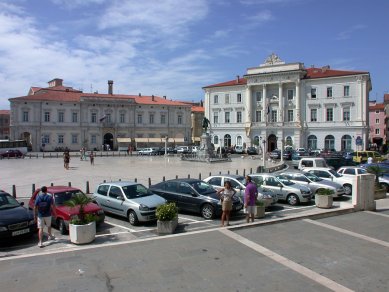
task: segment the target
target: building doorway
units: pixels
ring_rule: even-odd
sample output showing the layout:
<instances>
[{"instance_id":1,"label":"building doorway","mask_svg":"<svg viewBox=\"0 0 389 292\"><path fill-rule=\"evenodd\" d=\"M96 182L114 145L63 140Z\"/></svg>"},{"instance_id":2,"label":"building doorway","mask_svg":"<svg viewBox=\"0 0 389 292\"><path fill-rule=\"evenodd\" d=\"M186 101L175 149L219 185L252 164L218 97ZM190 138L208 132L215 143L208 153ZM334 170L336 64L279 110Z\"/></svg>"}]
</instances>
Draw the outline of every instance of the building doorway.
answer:
<instances>
[{"instance_id":1,"label":"building doorway","mask_svg":"<svg viewBox=\"0 0 389 292\"><path fill-rule=\"evenodd\" d=\"M113 142L114 142L113 139L113 135L111 133L107 133L104 135L103 142L103 149L101 150L113 150L113 145L114 147Z\"/></svg>"}]
</instances>

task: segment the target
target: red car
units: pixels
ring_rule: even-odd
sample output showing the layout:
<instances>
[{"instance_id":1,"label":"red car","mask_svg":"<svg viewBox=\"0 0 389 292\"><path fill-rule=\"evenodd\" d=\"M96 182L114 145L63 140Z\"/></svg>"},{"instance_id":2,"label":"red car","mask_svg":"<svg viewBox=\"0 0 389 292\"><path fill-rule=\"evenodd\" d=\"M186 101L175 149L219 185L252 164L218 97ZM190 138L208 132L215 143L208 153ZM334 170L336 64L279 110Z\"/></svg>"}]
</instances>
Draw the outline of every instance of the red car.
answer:
<instances>
[{"instance_id":1,"label":"red car","mask_svg":"<svg viewBox=\"0 0 389 292\"><path fill-rule=\"evenodd\" d=\"M66 234L69 229L69 221L75 217L79 214L79 208L72 208L64 205L64 202L70 199L75 195L80 194L84 194L80 189L72 187L64 186L50 186L46 188L48 189L47 193L52 195L54 199L54 210L52 216L52 224L56 226L59 230L61 234ZM105 215L101 207L94 203L90 203L84 209L85 213L90 214L94 214L99 218L95 223L100 223L104 221ZM34 208L35 200L41 189L37 189L33 194L29 202L29 208L32 209Z\"/></svg>"},{"instance_id":2,"label":"red car","mask_svg":"<svg viewBox=\"0 0 389 292\"><path fill-rule=\"evenodd\" d=\"M7 150L7 151L0 153L0 158L12 158L10 157L19 158L24 158L24 156L22 152L18 150Z\"/></svg>"}]
</instances>

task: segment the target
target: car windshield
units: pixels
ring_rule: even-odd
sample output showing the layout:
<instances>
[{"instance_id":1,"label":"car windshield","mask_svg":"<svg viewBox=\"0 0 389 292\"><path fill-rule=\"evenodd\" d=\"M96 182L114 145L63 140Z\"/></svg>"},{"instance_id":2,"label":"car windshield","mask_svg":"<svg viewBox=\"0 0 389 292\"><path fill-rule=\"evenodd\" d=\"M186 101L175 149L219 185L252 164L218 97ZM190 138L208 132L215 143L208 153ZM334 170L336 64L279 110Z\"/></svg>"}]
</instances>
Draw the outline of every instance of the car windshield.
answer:
<instances>
[{"instance_id":1,"label":"car windshield","mask_svg":"<svg viewBox=\"0 0 389 292\"><path fill-rule=\"evenodd\" d=\"M137 185L133 185L123 186L122 189L127 199L131 199L148 196L153 195L153 193L148 189L144 186L140 184L135 184Z\"/></svg>"},{"instance_id":2,"label":"car windshield","mask_svg":"<svg viewBox=\"0 0 389 292\"><path fill-rule=\"evenodd\" d=\"M329 171L333 176L337 177L341 177L343 176L332 169L329 170Z\"/></svg>"},{"instance_id":3,"label":"car windshield","mask_svg":"<svg viewBox=\"0 0 389 292\"><path fill-rule=\"evenodd\" d=\"M54 201L56 205L64 205L64 201L65 202L69 200L75 196L80 194L84 195L85 194L81 191L79 190L72 190L70 191L66 191L62 192L54 193Z\"/></svg>"},{"instance_id":4,"label":"car windshield","mask_svg":"<svg viewBox=\"0 0 389 292\"><path fill-rule=\"evenodd\" d=\"M4 209L8 209L13 208L21 206L20 205L18 201L8 194L0 194L0 210Z\"/></svg>"},{"instance_id":5,"label":"car windshield","mask_svg":"<svg viewBox=\"0 0 389 292\"><path fill-rule=\"evenodd\" d=\"M303 175L305 175L305 177L306 177L310 180L314 182L318 182L324 180L315 175L311 173L307 173Z\"/></svg>"},{"instance_id":6,"label":"car windshield","mask_svg":"<svg viewBox=\"0 0 389 292\"><path fill-rule=\"evenodd\" d=\"M294 183L289 180L286 176L282 175L277 175L276 178L283 184L287 186L290 186L294 184Z\"/></svg>"},{"instance_id":7,"label":"car windshield","mask_svg":"<svg viewBox=\"0 0 389 292\"><path fill-rule=\"evenodd\" d=\"M209 184L202 181L197 181L189 183L198 193L203 195L215 192L215 189L210 185Z\"/></svg>"}]
</instances>

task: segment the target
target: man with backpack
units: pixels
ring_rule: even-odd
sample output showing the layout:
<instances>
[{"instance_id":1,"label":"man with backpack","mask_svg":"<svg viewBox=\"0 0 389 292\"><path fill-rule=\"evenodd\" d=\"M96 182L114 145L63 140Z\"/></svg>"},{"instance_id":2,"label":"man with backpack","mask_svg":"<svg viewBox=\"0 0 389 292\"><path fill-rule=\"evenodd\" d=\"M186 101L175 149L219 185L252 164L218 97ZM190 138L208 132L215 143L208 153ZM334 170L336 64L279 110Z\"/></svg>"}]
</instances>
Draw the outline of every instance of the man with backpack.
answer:
<instances>
[{"instance_id":1,"label":"man with backpack","mask_svg":"<svg viewBox=\"0 0 389 292\"><path fill-rule=\"evenodd\" d=\"M34 208L34 221L37 222L37 226L39 230L38 236L39 240L38 247L43 248L43 243L42 245L44 227L47 226L48 230L48 240L54 240L55 238L51 232L51 219L53 207L53 199L51 195L47 194L47 187L43 186L40 193L36 197Z\"/></svg>"}]
</instances>

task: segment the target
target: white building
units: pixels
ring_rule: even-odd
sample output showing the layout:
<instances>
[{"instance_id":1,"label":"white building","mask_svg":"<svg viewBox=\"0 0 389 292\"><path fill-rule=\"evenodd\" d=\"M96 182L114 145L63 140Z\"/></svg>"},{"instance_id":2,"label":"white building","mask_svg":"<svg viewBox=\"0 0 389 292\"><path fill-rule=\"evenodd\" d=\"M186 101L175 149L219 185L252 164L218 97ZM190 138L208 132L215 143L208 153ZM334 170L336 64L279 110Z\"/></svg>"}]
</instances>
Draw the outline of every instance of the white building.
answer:
<instances>
[{"instance_id":1,"label":"white building","mask_svg":"<svg viewBox=\"0 0 389 292\"><path fill-rule=\"evenodd\" d=\"M79 150L82 146L89 150L102 149L102 145L109 145L109 149L117 149L120 142L137 146L144 146L152 143L156 146L164 145L164 138L169 137L169 146L173 144L186 144L190 142L191 135L191 104L169 100L165 97L134 95L113 94L113 81L108 81L108 94L86 93L62 85L62 79L52 79L47 88L31 87L27 96L9 98L11 111L10 118L10 139L27 139L33 151L43 150L48 151L66 147L72 150Z\"/></svg>"},{"instance_id":2,"label":"white building","mask_svg":"<svg viewBox=\"0 0 389 292\"><path fill-rule=\"evenodd\" d=\"M205 86L205 115L211 122L212 142L217 146L231 146L235 145L264 147L267 152L290 144L293 148L330 149L342 150L351 149L365 149L368 143L369 127L369 93L371 89L371 82L369 72L332 70L329 66L318 68L305 68L303 63L284 63L277 55L271 54L260 67L248 68L244 79L237 76L236 80Z\"/></svg>"}]
</instances>

